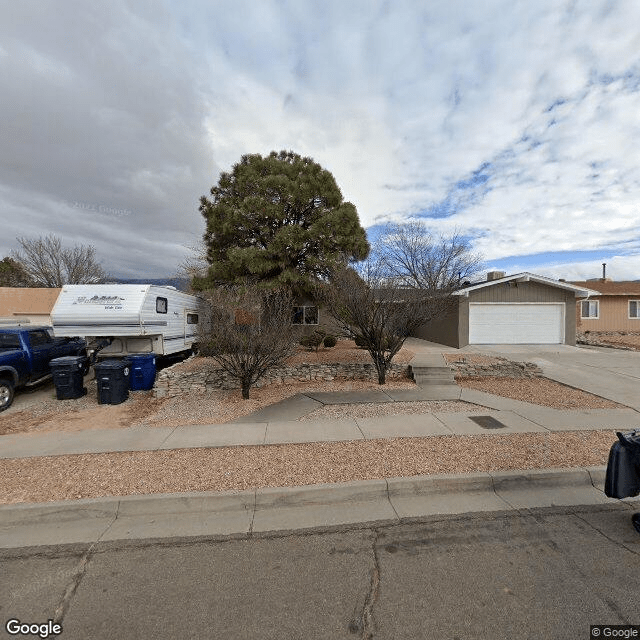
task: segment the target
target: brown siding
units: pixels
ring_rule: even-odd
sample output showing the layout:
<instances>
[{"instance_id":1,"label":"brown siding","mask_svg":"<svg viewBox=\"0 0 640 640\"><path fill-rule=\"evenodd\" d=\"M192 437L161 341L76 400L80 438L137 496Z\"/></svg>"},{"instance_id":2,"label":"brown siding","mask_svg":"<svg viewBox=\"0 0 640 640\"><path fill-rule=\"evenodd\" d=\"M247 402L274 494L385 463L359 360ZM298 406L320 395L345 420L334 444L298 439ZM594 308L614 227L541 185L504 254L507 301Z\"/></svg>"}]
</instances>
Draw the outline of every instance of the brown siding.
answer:
<instances>
[{"instance_id":1,"label":"brown siding","mask_svg":"<svg viewBox=\"0 0 640 640\"><path fill-rule=\"evenodd\" d=\"M576 317L573 311L575 304L575 297L573 292L535 282L518 282L517 286L506 283L502 283L469 292L469 297L460 296L458 307L454 313L442 320L423 325L413 336L457 348L463 347L469 344L469 302L516 303L565 303L565 344L575 345L576 335ZM638 325L640 331L640 319Z\"/></svg>"},{"instance_id":2,"label":"brown siding","mask_svg":"<svg viewBox=\"0 0 640 640\"><path fill-rule=\"evenodd\" d=\"M631 331L636 332L640 331L640 319L632 319L628 318L628 304L629 300L640 300L640 295L632 296L612 296L608 295L591 298L599 301L599 318L595 319L581 318L580 300L576 306L576 319L578 331Z\"/></svg>"},{"instance_id":3,"label":"brown siding","mask_svg":"<svg viewBox=\"0 0 640 640\"><path fill-rule=\"evenodd\" d=\"M459 308L457 305L451 313L443 317L423 325L412 334L415 337L441 344L457 348L461 346L459 342L459 323L458 318Z\"/></svg>"},{"instance_id":4,"label":"brown siding","mask_svg":"<svg viewBox=\"0 0 640 640\"><path fill-rule=\"evenodd\" d=\"M469 292L469 302L565 302L568 295L574 301L574 294L561 289L533 282L525 282L509 283L507 282Z\"/></svg>"},{"instance_id":5,"label":"brown siding","mask_svg":"<svg viewBox=\"0 0 640 640\"><path fill-rule=\"evenodd\" d=\"M460 297L458 313L458 320L459 347L463 347L469 344L469 297Z\"/></svg>"}]
</instances>

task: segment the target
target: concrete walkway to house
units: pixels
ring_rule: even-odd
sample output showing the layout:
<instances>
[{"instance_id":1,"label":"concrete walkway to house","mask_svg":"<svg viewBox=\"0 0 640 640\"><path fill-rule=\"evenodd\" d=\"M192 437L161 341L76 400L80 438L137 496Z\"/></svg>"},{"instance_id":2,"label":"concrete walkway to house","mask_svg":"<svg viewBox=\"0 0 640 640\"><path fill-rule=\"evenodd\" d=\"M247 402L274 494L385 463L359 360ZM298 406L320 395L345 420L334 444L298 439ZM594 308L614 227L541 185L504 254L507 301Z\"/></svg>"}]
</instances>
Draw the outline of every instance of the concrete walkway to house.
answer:
<instances>
[{"instance_id":1,"label":"concrete walkway to house","mask_svg":"<svg viewBox=\"0 0 640 640\"><path fill-rule=\"evenodd\" d=\"M632 389L640 380L640 353L586 353L576 348L470 347L457 350L412 339L408 345L421 358L442 359L442 352L494 353L514 360L537 361L548 377L635 408L568 411L548 408L451 385L410 390L381 390L301 394L251 415L250 419L229 424L168 427L138 427L84 431L79 433L16 434L0 437L0 459L73 454L360 440L384 438L612 429L625 430L640 428L640 402ZM182 536L249 535L259 532L323 527L364 522L393 521L429 515L508 510L557 505L613 504L603 493L604 467L500 472L385 479L306 487L269 488L235 492L116 497L32 505L0 506L0 548L142 538L161 538ZM478 405L482 408L458 413L449 412L356 419L300 421L296 419L326 404L373 402L387 403L434 399L457 399ZM633 500L617 501L624 510L638 507Z\"/></svg>"},{"instance_id":2,"label":"concrete walkway to house","mask_svg":"<svg viewBox=\"0 0 640 640\"><path fill-rule=\"evenodd\" d=\"M264 445L314 442L368 440L380 438L421 437L444 435L468 435L613 429L623 430L640 429L640 412L630 408L610 409L558 410L500 397L476 390L462 389L456 386L454 398L481 406L464 412L440 412L411 415L393 415L368 418L326 419L298 421L298 417L326 404L373 402L389 403L420 399L438 394L431 389L426 395L421 391L364 391L300 394L263 410L262 421L251 413L251 420L225 424L157 427L140 426L127 428L7 435L0 438L0 458L24 458L38 456L195 448ZM446 392L450 393L451 387L445 387Z\"/></svg>"}]
</instances>

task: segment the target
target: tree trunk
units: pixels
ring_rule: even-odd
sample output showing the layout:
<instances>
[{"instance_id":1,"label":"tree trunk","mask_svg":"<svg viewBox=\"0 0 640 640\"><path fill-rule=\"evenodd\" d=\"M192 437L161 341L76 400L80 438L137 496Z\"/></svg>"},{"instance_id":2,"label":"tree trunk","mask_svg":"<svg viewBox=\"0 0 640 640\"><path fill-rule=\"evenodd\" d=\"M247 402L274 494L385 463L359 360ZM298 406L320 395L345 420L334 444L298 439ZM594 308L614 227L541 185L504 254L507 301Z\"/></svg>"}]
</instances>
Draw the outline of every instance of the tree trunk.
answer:
<instances>
[{"instance_id":1,"label":"tree trunk","mask_svg":"<svg viewBox=\"0 0 640 640\"><path fill-rule=\"evenodd\" d=\"M375 365L378 375L378 383L381 385L385 384L386 372L386 368L385 363L383 358L377 356L374 360Z\"/></svg>"},{"instance_id":2,"label":"tree trunk","mask_svg":"<svg viewBox=\"0 0 640 640\"><path fill-rule=\"evenodd\" d=\"M249 380L242 379L241 383L242 387L242 398L245 399L249 399L249 395L250 387L251 385Z\"/></svg>"}]
</instances>

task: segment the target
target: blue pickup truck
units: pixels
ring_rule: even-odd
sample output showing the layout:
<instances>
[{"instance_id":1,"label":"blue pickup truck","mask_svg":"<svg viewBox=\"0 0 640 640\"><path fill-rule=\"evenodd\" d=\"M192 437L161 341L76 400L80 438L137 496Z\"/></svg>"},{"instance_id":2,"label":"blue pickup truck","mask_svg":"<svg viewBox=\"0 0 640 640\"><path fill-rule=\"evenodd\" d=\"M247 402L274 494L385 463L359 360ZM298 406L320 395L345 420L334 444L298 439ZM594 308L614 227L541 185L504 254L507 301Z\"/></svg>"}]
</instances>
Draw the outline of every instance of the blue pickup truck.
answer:
<instances>
[{"instance_id":1,"label":"blue pickup truck","mask_svg":"<svg viewBox=\"0 0 640 640\"><path fill-rule=\"evenodd\" d=\"M51 327L30 326L28 327L16 326L0 327L0 411L7 409L13 401L15 389L34 385L48 378L51 374L49 364L52 359L65 356L73 356L86 355L86 344L84 340L73 338L54 338Z\"/></svg>"}]
</instances>

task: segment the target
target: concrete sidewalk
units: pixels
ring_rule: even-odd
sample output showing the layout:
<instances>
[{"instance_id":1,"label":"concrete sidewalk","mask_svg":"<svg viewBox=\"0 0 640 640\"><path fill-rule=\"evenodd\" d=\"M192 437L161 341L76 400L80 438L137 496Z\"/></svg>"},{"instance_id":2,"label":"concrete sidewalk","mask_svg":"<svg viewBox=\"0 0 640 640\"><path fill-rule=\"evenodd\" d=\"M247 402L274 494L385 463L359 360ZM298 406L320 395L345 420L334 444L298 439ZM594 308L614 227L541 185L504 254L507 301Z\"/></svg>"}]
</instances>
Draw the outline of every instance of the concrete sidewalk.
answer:
<instances>
[{"instance_id":1,"label":"concrete sidewalk","mask_svg":"<svg viewBox=\"0 0 640 640\"><path fill-rule=\"evenodd\" d=\"M637 500L611 500L603 494L604 467L560 469L394 478L337 484L284 488L267 488L237 492L174 494L118 497L39 504L6 505L0 507L0 549L127 540L228 536L246 537L262 533L322 528L369 523L394 523L427 516L487 512L517 511L540 507L616 504L631 515L638 506Z\"/></svg>"},{"instance_id":2,"label":"concrete sidewalk","mask_svg":"<svg viewBox=\"0 0 640 640\"><path fill-rule=\"evenodd\" d=\"M557 410L491 395L483 392L456 388L459 399L481 405L483 408L462 412L438 412L424 414L331 420L295 421L302 404L296 395L288 407L281 403L273 421L170 427L152 427L142 426L125 428L87 430L79 432L57 432L7 435L0 438L0 458L23 458L40 456L195 448L281 444L315 442L365 440L381 438L422 437L446 435L475 435L612 429L623 430L640 429L640 414L632 409ZM329 396L328 403L373 401L367 396L378 392L357 392L314 394ZM495 421L485 428L472 419L489 416ZM401 402L387 397L386 402Z\"/></svg>"}]
</instances>

